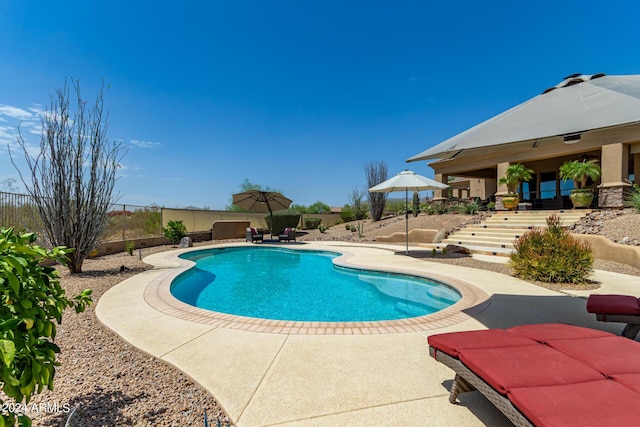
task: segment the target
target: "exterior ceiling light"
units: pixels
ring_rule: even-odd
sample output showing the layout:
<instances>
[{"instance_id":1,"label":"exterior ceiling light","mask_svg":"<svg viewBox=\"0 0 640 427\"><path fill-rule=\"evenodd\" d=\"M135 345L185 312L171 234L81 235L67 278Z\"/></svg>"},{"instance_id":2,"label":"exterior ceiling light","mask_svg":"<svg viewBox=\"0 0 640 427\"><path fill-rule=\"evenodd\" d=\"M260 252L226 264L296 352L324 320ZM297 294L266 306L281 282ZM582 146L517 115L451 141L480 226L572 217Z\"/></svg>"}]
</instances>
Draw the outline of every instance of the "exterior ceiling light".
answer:
<instances>
[{"instance_id":1,"label":"exterior ceiling light","mask_svg":"<svg viewBox=\"0 0 640 427\"><path fill-rule=\"evenodd\" d=\"M565 135L564 134L563 139L564 144L574 144L580 141L581 139L581 134L579 134L581 133Z\"/></svg>"}]
</instances>

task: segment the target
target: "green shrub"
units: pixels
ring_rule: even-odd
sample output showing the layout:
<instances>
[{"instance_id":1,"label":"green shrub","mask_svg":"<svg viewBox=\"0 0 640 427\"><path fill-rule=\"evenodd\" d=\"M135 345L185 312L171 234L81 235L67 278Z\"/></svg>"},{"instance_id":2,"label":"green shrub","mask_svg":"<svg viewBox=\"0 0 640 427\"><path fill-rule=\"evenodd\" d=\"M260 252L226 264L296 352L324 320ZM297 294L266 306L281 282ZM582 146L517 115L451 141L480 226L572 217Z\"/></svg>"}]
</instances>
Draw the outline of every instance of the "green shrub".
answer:
<instances>
[{"instance_id":1,"label":"green shrub","mask_svg":"<svg viewBox=\"0 0 640 427\"><path fill-rule=\"evenodd\" d=\"M57 271L53 267L41 266L41 260L52 259L65 264L72 249L57 246L50 250L34 245L36 234L32 233L17 235L11 227L0 231L0 330L0 384L5 395L19 403L28 404L32 395L41 393L45 387L52 391L57 366L56 355L61 350L54 342L56 334L56 325L61 323L63 313L67 307L73 307L78 314L91 302L91 290L84 290L79 295L69 298L60 284ZM0 425L14 426L17 421L19 426L31 426L31 420L25 415L6 411L6 402L0 399Z\"/></svg>"},{"instance_id":2,"label":"green shrub","mask_svg":"<svg viewBox=\"0 0 640 427\"><path fill-rule=\"evenodd\" d=\"M342 207L340 214L341 219L345 222L350 222L355 220L356 218L354 210L350 205L346 205Z\"/></svg>"},{"instance_id":3,"label":"green shrub","mask_svg":"<svg viewBox=\"0 0 640 427\"><path fill-rule=\"evenodd\" d=\"M581 242L572 237L570 233L561 226L561 219L556 215L551 215L547 220L547 229L533 229L517 239L514 245L516 251L510 255L510 264L514 271L515 276L523 279L557 283L585 283L592 270L594 258L591 247L586 243Z\"/></svg>"},{"instance_id":4,"label":"green shrub","mask_svg":"<svg viewBox=\"0 0 640 427\"><path fill-rule=\"evenodd\" d=\"M319 218L305 218L305 227L308 229L317 229L321 222L321 219Z\"/></svg>"},{"instance_id":5,"label":"green shrub","mask_svg":"<svg viewBox=\"0 0 640 427\"><path fill-rule=\"evenodd\" d=\"M350 231L352 232L356 232L357 230L356 226L352 225L351 227L350 225Z\"/></svg>"},{"instance_id":6,"label":"green shrub","mask_svg":"<svg viewBox=\"0 0 640 427\"><path fill-rule=\"evenodd\" d=\"M132 256L135 249L135 242L131 241L129 241L125 243L125 250L128 254Z\"/></svg>"},{"instance_id":7,"label":"green shrub","mask_svg":"<svg viewBox=\"0 0 640 427\"><path fill-rule=\"evenodd\" d=\"M626 197L625 200L625 206L634 208L638 212L640 212L640 186L637 184L635 184L632 189Z\"/></svg>"},{"instance_id":8,"label":"green shrub","mask_svg":"<svg viewBox=\"0 0 640 427\"><path fill-rule=\"evenodd\" d=\"M352 225L346 224L345 223L345 228L346 230L350 230L351 226Z\"/></svg>"},{"instance_id":9,"label":"green shrub","mask_svg":"<svg viewBox=\"0 0 640 427\"><path fill-rule=\"evenodd\" d=\"M391 199L386 202L385 206L385 210L394 212L398 214L404 213L407 207L406 205L406 201L404 200L395 199Z\"/></svg>"},{"instance_id":10,"label":"green shrub","mask_svg":"<svg viewBox=\"0 0 640 427\"><path fill-rule=\"evenodd\" d=\"M442 202L438 201L440 202L435 202L430 204L425 208L425 212L429 215L440 215L448 213L451 211L451 207L448 203Z\"/></svg>"},{"instance_id":11,"label":"green shrub","mask_svg":"<svg viewBox=\"0 0 640 427\"><path fill-rule=\"evenodd\" d=\"M170 240L170 241L174 246L178 244L182 238L186 236L187 234L186 226L184 225L182 220L178 220L174 221L168 221L167 227L163 229L163 233L166 238Z\"/></svg>"},{"instance_id":12,"label":"green shrub","mask_svg":"<svg viewBox=\"0 0 640 427\"><path fill-rule=\"evenodd\" d=\"M318 227L318 229L320 232L321 233L325 233L327 231L328 227L322 224L321 223Z\"/></svg>"},{"instance_id":13,"label":"green shrub","mask_svg":"<svg viewBox=\"0 0 640 427\"><path fill-rule=\"evenodd\" d=\"M273 226L271 223L271 215L265 216L265 220L269 229L273 231L274 234L282 234L286 228L297 228L300 221L300 213L284 210L286 211L277 211L273 213Z\"/></svg>"},{"instance_id":14,"label":"green shrub","mask_svg":"<svg viewBox=\"0 0 640 427\"><path fill-rule=\"evenodd\" d=\"M474 214L479 211L479 206L477 203L473 202L467 202L459 205L458 208L459 212L465 214L470 214L470 215Z\"/></svg>"}]
</instances>

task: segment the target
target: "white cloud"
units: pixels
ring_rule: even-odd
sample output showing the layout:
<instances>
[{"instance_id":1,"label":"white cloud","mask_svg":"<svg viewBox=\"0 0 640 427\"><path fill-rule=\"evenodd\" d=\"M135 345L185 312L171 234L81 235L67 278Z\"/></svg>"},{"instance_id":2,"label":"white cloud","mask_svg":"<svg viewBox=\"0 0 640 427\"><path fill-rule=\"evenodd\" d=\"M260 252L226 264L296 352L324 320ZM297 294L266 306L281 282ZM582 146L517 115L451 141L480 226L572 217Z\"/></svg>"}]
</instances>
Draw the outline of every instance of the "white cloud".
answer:
<instances>
[{"instance_id":1,"label":"white cloud","mask_svg":"<svg viewBox=\"0 0 640 427\"><path fill-rule=\"evenodd\" d=\"M154 148L160 145L162 145L158 142L156 142L137 140L130 140L130 144L136 147L141 148Z\"/></svg>"},{"instance_id":2,"label":"white cloud","mask_svg":"<svg viewBox=\"0 0 640 427\"><path fill-rule=\"evenodd\" d=\"M0 104L0 123L7 124L0 127L0 143L4 148L8 145L14 148L17 144L17 139L20 133L25 140L27 151L31 153L39 151L38 144L32 145L37 140L29 141L33 138L29 135L41 136L42 132L40 119L43 113L42 107L38 104L34 104L26 110L21 108L4 104Z\"/></svg>"},{"instance_id":3,"label":"white cloud","mask_svg":"<svg viewBox=\"0 0 640 427\"><path fill-rule=\"evenodd\" d=\"M32 104L33 106L27 109L36 115L40 116L44 114L45 112L44 108L39 104Z\"/></svg>"},{"instance_id":4,"label":"white cloud","mask_svg":"<svg viewBox=\"0 0 640 427\"><path fill-rule=\"evenodd\" d=\"M16 132L14 128L10 126L0 126L0 140L2 140L6 138L9 138L14 139L17 133Z\"/></svg>"},{"instance_id":5,"label":"white cloud","mask_svg":"<svg viewBox=\"0 0 640 427\"><path fill-rule=\"evenodd\" d=\"M0 115L7 116L14 119L23 120L33 119L33 114L27 111L20 108L7 105L0 104Z\"/></svg>"}]
</instances>

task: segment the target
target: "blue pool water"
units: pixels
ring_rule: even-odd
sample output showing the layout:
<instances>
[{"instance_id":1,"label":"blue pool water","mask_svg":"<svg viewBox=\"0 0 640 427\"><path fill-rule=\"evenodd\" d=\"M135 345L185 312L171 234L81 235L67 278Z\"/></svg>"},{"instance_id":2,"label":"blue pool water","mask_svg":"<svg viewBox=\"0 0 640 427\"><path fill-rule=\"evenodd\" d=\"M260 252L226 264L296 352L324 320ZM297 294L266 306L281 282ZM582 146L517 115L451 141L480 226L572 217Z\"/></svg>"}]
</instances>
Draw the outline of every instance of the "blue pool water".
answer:
<instances>
[{"instance_id":1,"label":"blue pool water","mask_svg":"<svg viewBox=\"0 0 640 427\"><path fill-rule=\"evenodd\" d=\"M441 283L413 276L353 269L334 266L331 260L341 254L330 252L312 251L270 247L235 247L213 249L186 253L180 257L196 262L195 266L174 279L170 289L174 297L188 304L213 311L243 316L279 320L341 322L394 320L431 314L457 302L462 296L453 288Z\"/></svg>"}]
</instances>

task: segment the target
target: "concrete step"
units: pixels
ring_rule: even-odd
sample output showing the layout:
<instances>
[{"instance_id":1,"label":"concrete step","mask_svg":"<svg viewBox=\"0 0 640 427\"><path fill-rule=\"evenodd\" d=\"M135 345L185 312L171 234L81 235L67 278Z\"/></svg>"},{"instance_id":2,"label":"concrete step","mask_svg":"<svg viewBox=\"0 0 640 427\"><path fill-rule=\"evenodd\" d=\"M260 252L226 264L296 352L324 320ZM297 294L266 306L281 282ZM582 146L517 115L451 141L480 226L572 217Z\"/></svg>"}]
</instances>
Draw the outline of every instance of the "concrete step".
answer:
<instances>
[{"instance_id":1,"label":"concrete step","mask_svg":"<svg viewBox=\"0 0 640 427\"><path fill-rule=\"evenodd\" d=\"M450 244L467 247L474 246L480 246L494 248L504 248L513 249L514 247L512 241L505 241L497 242L499 241L477 240L473 240L451 239L443 239L441 243L445 245Z\"/></svg>"},{"instance_id":2,"label":"concrete step","mask_svg":"<svg viewBox=\"0 0 640 427\"><path fill-rule=\"evenodd\" d=\"M516 222L525 223L529 223L527 222L546 224L547 220L547 217L531 216L510 216L503 215L499 216L493 216L488 218L483 222L490 223ZM579 221L583 216L571 215L566 215L564 216L559 216L562 222L572 222Z\"/></svg>"},{"instance_id":3,"label":"concrete step","mask_svg":"<svg viewBox=\"0 0 640 427\"><path fill-rule=\"evenodd\" d=\"M507 237L509 236L501 237L473 236L460 236L457 234L448 237L441 242L445 242L453 244L462 245L466 242L467 243L476 244L483 243L492 244L490 246L507 244L511 244L518 238L514 237Z\"/></svg>"},{"instance_id":4,"label":"concrete step","mask_svg":"<svg viewBox=\"0 0 640 427\"><path fill-rule=\"evenodd\" d=\"M483 222L494 223L519 222L520 223L532 223L547 224L547 217L521 217L515 216L511 217L507 216L501 216L499 217L492 217L488 218ZM578 216L560 216L560 221L564 223L572 223L578 221L584 217Z\"/></svg>"},{"instance_id":5,"label":"concrete step","mask_svg":"<svg viewBox=\"0 0 640 427\"><path fill-rule=\"evenodd\" d=\"M535 227L538 228L546 228L546 223L532 224L527 222L523 223L519 222L510 222L490 223L482 222L484 223L471 225L467 226L468 228L483 229L490 229L494 231L502 229L503 230L509 230L520 229L529 230Z\"/></svg>"},{"instance_id":6,"label":"concrete step","mask_svg":"<svg viewBox=\"0 0 640 427\"><path fill-rule=\"evenodd\" d=\"M486 237L487 238L510 239L515 239L531 230L523 229L499 229L488 228L484 229L462 229L453 234L451 234L461 238Z\"/></svg>"},{"instance_id":7,"label":"concrete step","mask_svg":"<svg viewBox=\"0 0 640 427\"><path fill-rule=\"evenodd\" d=\"M566 210L562 211L521 211L497 212L479 224L471 224L450 235L440 243L418 245L427 248L441 250L449 244L462 246L468 249L473 253L503 256L509 256L514 249L513 244L517 238L534 228L546 228L546 219L554 214L560 217L564 226L572 225L591 211L585 210Z\"/></svg>"},{"instance_id":8,"label":"concrete step","mask_svg":"<svg viewBox=\"0 0 640 427\"><path fill-rule=\"evenodd\" d=\"M593 211L590 209L565 209L561 210L541 210L501 211L495 211L493 215L535 215L546 216L566 214L576 214L585 215Z\"/></svg>"},{"instance_id":9,"label":"concrete step","mask_svg":"<svg viewBox=\"0 0 640 427\"><path fill-rule=\"evenodd\" d=\"M546 224L548 217L528 216L506 216L497 216L488 218L484 221L491 222L529 222L541 223ZM583 216L571 215L567 215L565 216L559 216L560 220L564 222L567 221L576 221L580 220Z\"/></svg>"},{"instance_id":10,"label":"concrete step","mask_svg":"<svg viewBox=\"0 0 640 427\"><path fill-rule=\"evenodd\" d=\"M513 251L512 249L483 246L467 245L469 246L464 246L472 253L477 254L488 255L501 256L508 257ZM427 249L431 249L441 250L447 246L447 244L439 243L421 243L416 246Z\"/></svg>"}]
</instances>

